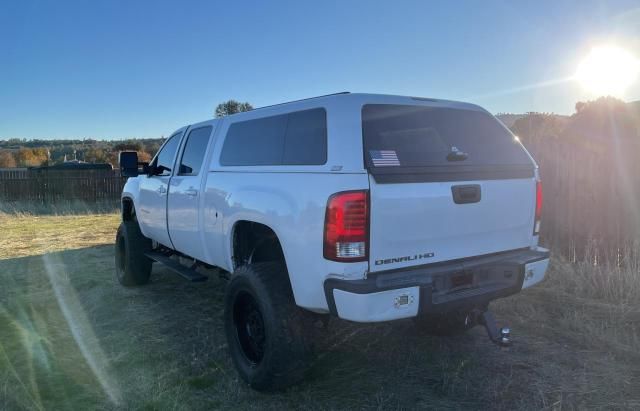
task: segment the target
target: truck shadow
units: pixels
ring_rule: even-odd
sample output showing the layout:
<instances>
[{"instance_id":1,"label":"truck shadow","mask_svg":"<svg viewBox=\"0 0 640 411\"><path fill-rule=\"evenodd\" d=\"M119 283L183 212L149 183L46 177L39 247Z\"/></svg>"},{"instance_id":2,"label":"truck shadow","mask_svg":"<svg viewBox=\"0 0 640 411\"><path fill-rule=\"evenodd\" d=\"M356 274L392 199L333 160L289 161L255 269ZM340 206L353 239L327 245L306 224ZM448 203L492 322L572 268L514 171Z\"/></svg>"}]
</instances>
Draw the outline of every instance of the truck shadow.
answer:
<instances>
[{"instance_id":1,"label":"truck shadow","mask_svg":"<svg viewBox=\"0 0 640 411\"><path fill-rule=\"evenodd\" d=\"M0 385L27 381L22 388L0 396L0 406L29 406L33 401L45 407L75 406L79 400L83 406L104 408L104 404L162 408L177 401L185 408L237 407L290 408L370 408L461 407L515 406L542 407L548 399L542 394L562 378L569 380L577 359L571 350L538 338L522 339L506 352L489 342L484 331L478 327L459 337L427 337L416 332L412 320L372 325L355 324L333 319L327 329L320 332L316 359L306 381L286 392L269 395L256 393L240 383L227 353L222 316L225 282L212 271L207 283L188 283L161 266L154 266L151 283L143 287L125 288L118 284L113 273L113 246L105 245L28 257L0 260L0 344L6 354L5 367L14 373L0 373Z\"/></svg>"}]
</instances>

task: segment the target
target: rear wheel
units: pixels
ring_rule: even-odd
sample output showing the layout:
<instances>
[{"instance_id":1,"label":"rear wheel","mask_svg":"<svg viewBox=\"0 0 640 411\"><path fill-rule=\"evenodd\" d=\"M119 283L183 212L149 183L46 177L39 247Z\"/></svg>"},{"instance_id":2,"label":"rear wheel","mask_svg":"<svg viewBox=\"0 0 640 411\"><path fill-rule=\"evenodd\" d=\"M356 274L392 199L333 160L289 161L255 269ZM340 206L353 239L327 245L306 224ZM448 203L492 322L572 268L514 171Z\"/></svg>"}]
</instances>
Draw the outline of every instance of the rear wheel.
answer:
<instances>
[{"instance_id":1,"label":"rear wheel","mask_svg":"<svg viewBox=\"0 0 640 411\"><path fill-rule=\"evenodd\" d=\"M283 389L294 384L303 378L310 361L311 351L310 337L314 319L312 314L296 306L288 279L286 269L282 263L270 262L245 265L237 270L228 285L225 297L225 328L230 354L241 378L253 388L262 391L271 391Z\"/></svg>"},{"instance_id":2,"label":"rear wheel","mask_svg":"<svg viewBox=\"0 0 640 411\"><path fill-rule=\"evenodd\" d=\"M116 237L115 254L115 270L117 279L122 285L129 286L142 285L148 283L152 266L152 261L143 254L151 249L151 240L143 236L136 221L123 221L118 229Z\"/></svg>"}]
</instances>

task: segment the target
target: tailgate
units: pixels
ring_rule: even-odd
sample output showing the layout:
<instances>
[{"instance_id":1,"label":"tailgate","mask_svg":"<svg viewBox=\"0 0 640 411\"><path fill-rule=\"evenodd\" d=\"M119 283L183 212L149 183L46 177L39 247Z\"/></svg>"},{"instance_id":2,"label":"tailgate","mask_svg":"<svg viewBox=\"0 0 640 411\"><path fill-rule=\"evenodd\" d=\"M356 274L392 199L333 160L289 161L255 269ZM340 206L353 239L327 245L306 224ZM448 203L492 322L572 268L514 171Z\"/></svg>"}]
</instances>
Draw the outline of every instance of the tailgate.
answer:
<instances>
[{"instance_id":1,"label":"tailgate","mask_svg":"<svg viewBox=\"0 0 640 411\"><path fill-rule=\"evenodd\" d=\"M385 184L376 183L375 178L370 176L371 209L370 238L370 268L372 272L480 255L527 247L531 244L535 199L535 182L534 178L480 181ZM452 189L457 186L476 186L480 191L479 202L455 204Z\"/></svg>"},{"instance_id":2,"label":"tailgate","mask_svg":"<svg viewBox=\"0 0 640 411\"><path fill-rule=\"evenodd\" d=\"M536 196L535 163L523 147L506 128L488 113L480 109L415 105L367 104L362 109L363 140L365 164L369 172L370 186L370 231L369 248L370 268L372 272L458 259L529 247L532 241Z\"/></svg>"}]
</instances>

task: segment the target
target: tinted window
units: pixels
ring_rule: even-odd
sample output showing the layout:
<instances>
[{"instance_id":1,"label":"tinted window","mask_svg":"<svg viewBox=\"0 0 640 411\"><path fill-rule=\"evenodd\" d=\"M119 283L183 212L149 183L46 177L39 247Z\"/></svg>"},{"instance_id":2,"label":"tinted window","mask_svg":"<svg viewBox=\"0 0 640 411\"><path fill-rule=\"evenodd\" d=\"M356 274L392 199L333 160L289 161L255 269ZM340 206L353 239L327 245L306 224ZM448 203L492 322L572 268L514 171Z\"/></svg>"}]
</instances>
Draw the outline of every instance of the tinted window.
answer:
<instances>
[{"instance_id":1,"label":"tinted window","mask_svg":"<svg viewBox=\"0 0 640 411\"><path fill-rule=\"evenodd\" d=\"M327 147L326 113L324 109L314 109L235 123L229 127L221 155L220 164L225 165L248 166L259 165L318 165L326 163Z\"/></svg>"},{"instance_id":2,"label":"tinted window","mask_svg":"<svg viewBox=\"0 0 640 411\"><path fill-rule=\"evenodd\" d=\"M326 113L324 109L314 109L289 114L284 147L283 164L292 165L318 165L326 163L327 142Z\"/></svg>"},{"instance_id":3,"label":"tinted window","mask_svg":"<svg viewBox=\"0 0 640 411\"><path fill-rule=\"evenodd\" d=\"M221 155L221 165L277 165L282 163L282 154L287 121L287 114L235 123L229 127Z\"/></svg>"},{"instance_id":4,"label":"tinted window","mask_svg":"<svg viewBox=\"0 0 640 411\"><path fill-rule=\"evenodd\" d=\"M373 105L364 105L362 112L363 131L365 155L368 167L406 167L476 165L514 165L531 164L529 157L513 137L493 116L481 111L461 109L400 105Z\"/></svg>"},{"instance_id":5,"label":"tinted window","mask_svg":"<svg viewBox=\"0 0 640 411\"><path fill-rule=\"evenodd\" d=\"M180 139L180 132L170 137L169 139L162 148L157 155L155 162L156 169L161 169L155 174L158 175L165 176L171 174L171 170L173 166L173 163Z\"/></svg>"},{"instance_id":6,"label":"tinted window","mask_svg":"<svg viewBox=\"0 0 640 411\"><path fill-rule=\"evenodd\" d=\"M178 173L181 175L197 175L199 172L202 165L206 150L212 130L211 126L194 129L188 134L186 144L182 156Z\"/></svg>"}]
</instances>

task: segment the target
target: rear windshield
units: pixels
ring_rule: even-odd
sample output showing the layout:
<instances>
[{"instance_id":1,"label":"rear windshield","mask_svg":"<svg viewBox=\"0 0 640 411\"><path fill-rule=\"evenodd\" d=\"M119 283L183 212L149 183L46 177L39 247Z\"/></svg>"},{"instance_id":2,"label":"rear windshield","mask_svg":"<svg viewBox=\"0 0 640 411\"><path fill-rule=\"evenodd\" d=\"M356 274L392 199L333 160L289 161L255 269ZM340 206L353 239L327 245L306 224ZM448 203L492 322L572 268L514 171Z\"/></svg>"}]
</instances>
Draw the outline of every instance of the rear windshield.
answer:
<instances>
[{"instance_id":1,"label":"rear windshield","mask_svg":"<svg viewBox=\"0 0 640 411\"><path fill-rule=\"evenodd\" d=\"M381 169L429 167L434 166L474 166L497 165L532 165L531 161L520 145L513 137L493 116L481 111L451 108L399 105L370 104L364 106L362 112L362 121L366 163L368 168Z\"/></svg>"}]
</instances>

